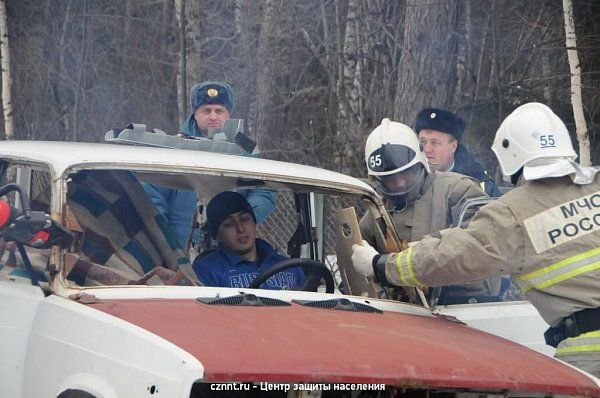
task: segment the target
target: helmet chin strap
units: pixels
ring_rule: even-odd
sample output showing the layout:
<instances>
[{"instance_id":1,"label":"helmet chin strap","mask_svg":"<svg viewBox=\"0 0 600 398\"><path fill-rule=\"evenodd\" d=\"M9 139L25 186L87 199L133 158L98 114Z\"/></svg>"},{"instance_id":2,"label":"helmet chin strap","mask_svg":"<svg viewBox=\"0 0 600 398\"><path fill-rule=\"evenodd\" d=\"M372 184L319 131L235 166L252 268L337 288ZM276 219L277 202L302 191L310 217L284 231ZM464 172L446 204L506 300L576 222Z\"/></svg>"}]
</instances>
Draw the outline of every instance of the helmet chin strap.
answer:
<instances>
[{"instance_id":1,"label":"helmet chin strap","mask_svg":"<svg viewBox=\"0 0 600 398\"><path fill-rule=\"evenodd\" d=\"M390 210L393 212L401 212L406 209L406 208L408 204L405 196L401 197L394 197L393 200L393 208Z\"/></svg>"},{"instance_id":2,"label":"helmet chin strap","mask_svg":"<svg viewBox=\"0 0 600 398\"><path fill-rule=\"evenodd\" d=\"M516 173L510 176L510 182L514 185L516 186L519 178L522 174L523 172L523 168L520 168Z\"/></svg>"}]
</instances>

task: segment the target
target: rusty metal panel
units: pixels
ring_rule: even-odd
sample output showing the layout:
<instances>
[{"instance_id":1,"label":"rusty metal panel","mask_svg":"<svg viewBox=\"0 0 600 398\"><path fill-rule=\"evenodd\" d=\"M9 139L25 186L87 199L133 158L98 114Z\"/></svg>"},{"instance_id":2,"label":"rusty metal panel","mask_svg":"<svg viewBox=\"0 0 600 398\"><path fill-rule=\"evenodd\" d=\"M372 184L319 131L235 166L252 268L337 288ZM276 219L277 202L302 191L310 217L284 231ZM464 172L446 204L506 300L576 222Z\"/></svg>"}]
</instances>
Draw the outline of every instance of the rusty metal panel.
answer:
<instances>
[{"instance_id":1,"label":"rusty metal panel","mask_svg":"<svg viewBox=\"0 0 600 398\"><path fill-rule=\"evenodd\" d=\"M381 313L363 313L304 307L294 303L286 307L244 307L207 305L191 299L138 299L134 300L109 300L89 306L121 318L168 340L196 357L205 368L205 381L245 381L355 383L380 383L403 387L520 391L600 397L600 388L584 374L553 359L509 341L473 329L463 324L441 318L388 311Z\"/></svg>"},{"instance_id":2,"label":"rusty metal panel","mask_svg":"<svg viewBox=\"0 0 600 398\"><path fill-rule=\"evenodd\" d=\"M355 271L351 261L352 245L361 243L362 239L355 210L353 207L340 210L336 212L336 244L337 264L345 287L348 293L353 295L377 298L381 288L373 282L372 278L367 278Z\"/></svg>"}]
</instances>

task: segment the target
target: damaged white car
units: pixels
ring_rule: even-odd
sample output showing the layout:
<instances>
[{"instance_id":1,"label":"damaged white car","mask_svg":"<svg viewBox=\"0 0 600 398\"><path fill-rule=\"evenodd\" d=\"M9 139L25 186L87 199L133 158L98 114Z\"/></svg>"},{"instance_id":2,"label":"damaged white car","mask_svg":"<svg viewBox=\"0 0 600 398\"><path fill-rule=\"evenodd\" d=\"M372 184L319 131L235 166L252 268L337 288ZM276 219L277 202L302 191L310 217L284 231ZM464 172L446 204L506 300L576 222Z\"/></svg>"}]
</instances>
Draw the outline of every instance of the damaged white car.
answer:
<instances>
[{"instance_id":1,"label":"damaged white car","mask_svg":"<svg viewBox=\"0 0 600 398\"><path fill-rule=\"evenodd\" d=\"M0 205L1 260L0 268L0 390L5 397L179 397L184 398L219 395L226 391L233 395L380 397L517 397L600 396L599 381L583 372L521 345L543 346L541 332L534 329L527 338L520 334L532 308L524 302L469 304L431 310L422 291L389 292L353 274L346 247L352 243L355 219L369 206L378 209L388 226L390 219L374 190L360 180L330 171L300 165L248 157L192 150L105 144L15 141L0 143L0 170L3 180L4 205ZM303 267L306 276L305 291L252 289L201 286L192 268L189 257L143 189L142 182L192 190L207 200L223 190L266 189L277 191L276 209L259 227L259 234L285 254L294 233L302 246L294 265ZM474 329L487 329L522 344ZM413 303L388 300L398 295ZM277 269L258 277L267 281ZM337 258L337 267L331 267L332 258ZM531 325L539 328L539 317Z\"/></svg>"}]
</instances>

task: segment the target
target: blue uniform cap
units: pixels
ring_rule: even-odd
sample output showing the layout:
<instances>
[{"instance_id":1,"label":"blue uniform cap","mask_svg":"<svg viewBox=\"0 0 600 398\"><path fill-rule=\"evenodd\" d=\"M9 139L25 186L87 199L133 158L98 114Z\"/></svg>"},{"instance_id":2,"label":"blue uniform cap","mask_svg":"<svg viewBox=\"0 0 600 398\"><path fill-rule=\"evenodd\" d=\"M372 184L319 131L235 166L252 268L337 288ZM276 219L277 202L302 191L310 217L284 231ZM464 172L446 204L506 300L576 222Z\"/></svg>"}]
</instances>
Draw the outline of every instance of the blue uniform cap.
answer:
<instances>
[{"instance_id":1,"label":"blue uniform cap","mask_svg":"<svg viewBox=\"0 0 600 398\"><path fill-rule=\"evenodd\" d=\"M222 105L226 107L230 113L232 112L234 107L233 96L233 91L230 85L224 82L216 81L204 81L193 86L190 92L190 107L193 114L200 106L207 104L213 104Z\"/></svg>"},{"instance_id":2,"label":"blue uniform cap","mask_svg":"<svg viewBox=\"0 0 600 398\"><path fill-rule=\"evenodd\" d=\"M452 135L459 143L466 127L466 122L457 114L442 109L434 108L423 108L418 114L415 123L415 130L417 134L424 129L435 130Z\"/></svg>"}]
</instances>

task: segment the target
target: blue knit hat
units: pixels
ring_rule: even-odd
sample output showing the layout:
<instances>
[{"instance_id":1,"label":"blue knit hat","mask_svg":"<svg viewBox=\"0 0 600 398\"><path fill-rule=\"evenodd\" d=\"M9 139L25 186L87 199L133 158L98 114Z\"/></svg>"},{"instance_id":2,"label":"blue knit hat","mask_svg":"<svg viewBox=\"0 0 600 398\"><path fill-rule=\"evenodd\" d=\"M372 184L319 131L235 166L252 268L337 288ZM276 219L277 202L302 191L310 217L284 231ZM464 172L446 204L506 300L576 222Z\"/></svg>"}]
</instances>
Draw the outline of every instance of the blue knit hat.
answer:
<instances>
[{"instance_id":1,"label":"blue knit hat","mask_svg":"<svg viewBox=\"0 0 600 398\"><path fill-rule=\"evenodd\" d=\"M251 206L244 196L236 192L229 191L225 191L216 195L211 199L206 208L207 222L207 228L212 237L216 239L217 232L219 227L224 220L231 215L240 212L246 212L250 214L256 223L256 217Z\"/></svg>"},{"instance_id":2,"label":"blue knit hat","mask_svg":"<svg viewBox=\"0 0 600 398\"><path fill-rule=\"evenodd\" d=\"M418 114L415 123L415 130L417 134L424 129L434 130L450 134L459 142L463 134L466 127L466 122L457 114L442 109L432 108L423 108Z\"/></svg>"},{"instance_id":3,"label":"blue knit hat","mask_svg":"<svg viewBox=\"0 0 600 398\"><path fill-rule=\"evenodd\" d=\"M190 92L190 107L193 114L200 106L207 104L216 104L225 106L230 113L233 111L234 105L233 91L230 85L224 82L216 81L204 81L193 86Z\"/></svg>"}]
</instances>

